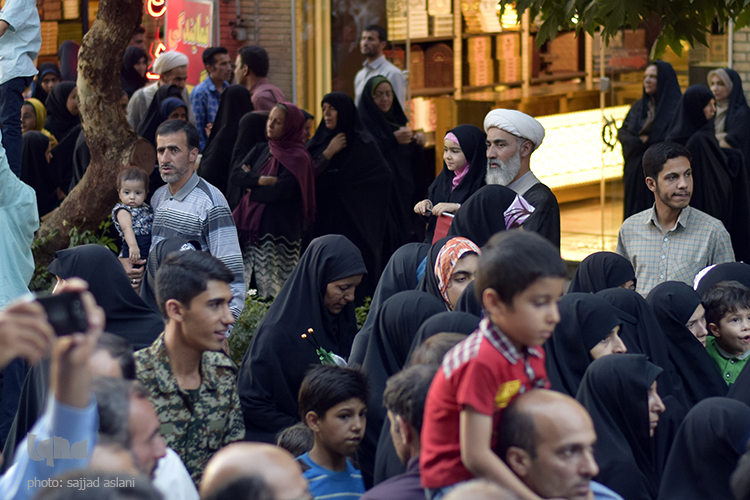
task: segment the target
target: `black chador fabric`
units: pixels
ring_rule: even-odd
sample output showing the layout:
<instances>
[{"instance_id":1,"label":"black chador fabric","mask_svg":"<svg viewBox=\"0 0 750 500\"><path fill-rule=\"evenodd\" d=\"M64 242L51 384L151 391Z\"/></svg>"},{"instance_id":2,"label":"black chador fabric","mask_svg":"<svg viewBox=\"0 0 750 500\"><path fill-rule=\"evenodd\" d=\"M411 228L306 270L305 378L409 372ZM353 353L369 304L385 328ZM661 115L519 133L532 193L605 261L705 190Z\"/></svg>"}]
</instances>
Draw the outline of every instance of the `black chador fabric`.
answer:
<instances>
[{"instance_id":1,"label":"black chador fabric","mask_svg":"<svg viewBox=\"0 0 750 500\"><path fill-rule=\"evenodd\" d=\"M683 391L674 389L675 369L669 357L669 348L666 336L661 329L650 305L641 295L634 291L620 288L612 288L596 293L612 304L617 310L622 320L622 329L620 335L630 353L638 353L645 354L649 360L664 370L658 380L659 392L662 396L673 395L684 405L686 400Z\"/></svg>"},{"instance_id":2,"label":"black chador fabric","mask_svg":"<svg viewBox=\"0 0 750 500\"><path fill-rule=\"evenodd\" d=\"M724 140L734 148L739 149L744 154L746 165L750 160L750 107L747 102L743 89L741 78L737 72L728 68L724 68L732 83L732 90L728 98L728 105L726 113L724 131L726 134Z\"/></svg>"},{"instance_id":3,"label":"black chador fabric","mask_svg":"<svg viewBox=\"0 0 750 500\"><path fill-rule=\"evenodd\" d=\"M460 125L449 131L456 136L463 153L469 163L468 171L453 190L452 187L455 176L455 172L448 169L444 161L442 170L440 173L428 188L428 198L434 206L442 202L462 204L475 192L484 185L487 166L486 149L485 141L487 136L482 130L473 125ZM432 244L437 217L430 215L424 242Z\"/></svg>"},{"instance_id":4,"label":"black chador fabric","mask_svg":"<svg viewBox=\"0 0 750 500\"><path fill-rule=\"evenodd\" d=\"M488 185L481 188L465 202L458 211L448 232L448 237L462 236L469 239L480 247L484 246L495 233L506 230L506 225L504 213L513 202L517 196L514 191L504 186L496 185Z\"/></svg>"},{"instance_id":5,"label":"black chador fabric","mask_svg":"<svg viewBox=\"0 0 750 500\"><path fill-rule=\"evenodd\" d=\"M427 254L427 257L425 263L425 271L416 289L425 292L438 298L444 300L440 291L437 279L434 272L435 265L438 255L445 245L452 237L444 237L432 244Z\"/></svg>"},{"instance_id":6,"label":"black chador fabric","mask_svg":"<svg viewBox=\"0 0 750 500\"><path fill-rule=\"evenodd\" d=\"M665 140L673 116L677 107L681 92L675 71L670 64L662 61L656 61L652 64L657 67L657 92L651 97L644 92L641 99L633 104L617 134L622 146L624 165L623 180L625 192L624 209L624 218L647 209L653 205L654 199L653 194L646 186L642 165L642 156L648 147ZM649 126L644 129L648 122L649 107L651 103L654 114ZM644 143L640 140L640 135L648 135L648 140Z\"/></svg>"},{"instance_id":7,"label":"black chador fabric","mask_svg":"<svg viewBox=\"0 0 750 500\"><path fill-rule=\"evenodd\" d=\"M732 237L732 243L736 254L744 254L750 256L750 251L745 252L747 228L734 228L732 224L732 214L736 211L750 212L750 203L747 196L735 198L732 183L731 166L725 154L720 147L714 133L713 122L706 119L703 109L714 97L712 92L705 85L692 85L686 91L681 100L666 140L677 142L683 145L690 151L692 158L693 193L690 202L691 206L721 220Z\"/></svg>"},{"instance_id":8,"label":"black chador fabric","mask_svg":"<svg viewBox=\"0 0 750 500\"><path fill-rule=\"evenodd\" d=\"M163 121L161 114L161 105L163 101L170 97L174 97L182 99L181 91L177 85L161 85L158 89L146 113L137 128L137 133L156 147L156 130Z\"/></svg>"},{"instance_id":9,"label":"black chador fabric","mask_svg":"<svg viewBox=\"0 0 750 500\"><path fill-rule=\"evenodd\" d=\"M426 340L439 333L460 333L466 335L471 334L478 326L480 318L467 313L453 312L438 313L424 321L414 337L408 358L407 367L411 364L414 350ZM373 482L376 485L390 478L402 473L407 469L397 456L390 434L390 421L386 418L383 423L376 452Z\"/></svg>"},{"instance_id":10,"label":"black chador fabric","mask_svg":"<svg viewBox=\"0 0 750 500\"><path fill-rule=\"evenodd\" d=\"M80 124L80 116L71 114L67 107L67 102L71 93L76 86L75 82L62 82L52 88L45 103L45 107L47 111L47 117L45 123L45 127L60 143L73 130Z\"/></svg>"},{"instance_id":11,"label":"black chador fabric","mask_svg":"<svg viewBox=\"0 0 750 500\"><path fill-rule=\"evenodd\" d=\"M350 364L361 366L370 383L370 399L367 412L367 427L364 438L359 447L357 454L360 468L367 483L371 484L375 461L376 450L383 423L387 419L382 396L386 386L387 379L398 372L406 365L413 340L419 328L425 320L445 310L444 302L426 293L412 290L397 293L386 301L378 311L373 331L363 358L350 360Z\"/></svg>"},{"instance_id":12,"label":"black chador fabric","mask_svg":"<svg viewBox=\"0 0 750 500\"><path fill-rule=\"evenodd\" d=\"M342 235L328 235L313 240L263 319L244 358L238 379L238 390L245 422L247 440L273 443L277 433L299 421L297 398L300 386L306 372L320 362L315 346L300 336L312 328L319 346L344 358L348 357L352 341L356 332L355 304L350 303L336 316L325 307L325 291L328 283L367 272L360 251Z\"/></svg>"},{"instance_id":13,"label":"black chador fabric","mask_svg":"<svg viewBox=\"0 0 750 500\"><path fill-rule=\"evenodd\" d=\"M330 131L323 120L306 146L314 161L326 148L334 137L341 132L346 134L346 147L333 157L324 172L316 176L316 191L317 213L314 234L318 236L326 234L342 234L351 240L360 250L368 270L368 275L358 290L358 297L371 296L374 291L381 273L384 260L391 256L383 253L383 245L391 200L392 175L388 165L371 134L364 128L352 99L344 93L334 92L323 97L323 102L332 106L338 112L336 128Z\"/></svg>"},{"instance_id":14,"label":"black chador fabric","mask_svg":"<svg viewBox=\"0 0 750 500\"><path fill-rule=\"evenodd\" d=\"M454 309L455 312L465 312L481 318L483 314L482 305L477 299L475 289L475 283L473 280L465 289L461 295Z\"/></svg>"},{"instance_id":15,"label":"black chador fabric","mask_svg":"<svg viewBox=\"0 0 750 500\"><path fill-rule=\"evenodd\" d=\"M30 131L23 134L22 143L22 163L21 180L33 188L36 194L38 213L40 217L50 212L59 204L55 191L60 184L60 173L49 164L46 157L46 152L49 145L49 138L40 132Z\"/></svg>"},{"instance_id":16,"label":"black chador fabric","mask_svg":"<svg viewBox=\"0 0 750 500\"><path fill-rule=\"evenodd\" d=\"M54 63L44 63L39 66L37 75L32 86L33 87L31 97L38 99L41 103L45 104L48 94L42 87L41 82L44 76L48 74L55 74L60 81L62 78L59 67Z\"/></svg>"},{"instance_id":17,"label":"black chador fabric","mask_svg":"<svg viewBox=\"0 0 750 500\"><path fill-rule=\"evenodd\" d=\"M237 132L237 136L234 143L231 158L231 168L237 167L240 163L255 146L259 143L267 142L265 131L269 111L253 111L246 114L240 119ZM222 189L227 189L225 185Z\"/></svg>"},{"instance_id":18,"label":"black chador fabric","mask_svg":"<svg viewBox=\"0 0 750 500\"><path fill-rule=\"evenodd\" d=\"M649 435L649 420L648 391L662 369L648 361L643 354L618 354L603 357L593 362L586 371L576 398L588 411L594 423L597 437L595 456L600 472L594 479L612 489L628 500L656 500L660 480L656 471L652 440Z\"/></svg>"},{"instance_id":19,"label":"black chador fabric","mask_svg":"<svg viewBox=\"0 0 750 500\"><path fill-rule=\"evenodd\" d=\"M220 104L208 139L204 148L198 172L202 178L226 194L227 185L231 169L232 149L237 139L239 123L243 116L253 110L250 92L243 85L231 85L221 93Z\"/></svg>"},{"instance_id":20,"label":"black chador fabric","mask_svg":"<svg viewBox=\"0 0 750 500\"><path fill-rule=\"evenodd\" d=\"M82 125L79 123L52 149L52 158L50 162L50 166L60 178L60 188L65 192L70 187L74 174L74 156L79 136L82 132Z\"/></svg>"},{"instance_id":21,"label":"black chador fabric","mask_svg":"<svg viewBox=\"0 0 750 500\"><path fill-rule=\"evenodd\" d=\"M170 253L182 251L197 250L201 249L200 243L197 241L178 236L160 240L149 252L147 259L146 267L140 291L140 298L155 312L160 313L156 295L156 274L162 262Z\"/></svg>"},{"instance_id":22,"label":"black chador fabric","mask_svg":"<svg viewBox=\"0 0 750 500\"><path fill-rule=\"evenodd\" d=\"M750 288L750 265L744 262L732 262L715 265L703 275L697 285L696 291L701 298L705 295L709 288L718 283L724 281L737 281L745 286Z\"/></svg>"},{"instance_id":23,"label":"black chador fabric","mask_svg":"<svg viewBox=\"0 0 750 500\"><path fill-rule=\"evenodd\" d=\"M135 91L147 85L149 81L145 75L143 76L133 67L144 57L148 63L147 55L140 47L131 46L126 49L123 59L121 70L120 78L122 90L131 98Z\"/></svg>"},{"instance_id":24,"label":"black chador fabric","mask_svg":"<svg viewBox=\"0 0 750 500\"><path fill-rule=\"evenodd\" d=\"M353 343L351 354L351 359L363 359L372 330L375 325L375 319L378 311L386 300L398 292L415 289L418 284L417 268L427 255L430 246L423 243L409 243L398 249L391 257L384 269L371 300L369 312L364 324L357 334Z\"/></svg>"},{"instance_id":25,"label":"black chador fabric","mask_svg":"<svg viewBox=\"0 0 750 500\"><path fill-rule=\"evenodd\" d=\"M522 194L523 198L536 209L529 217L523 226L525 230L538 233L552 243L556 248L560 249L560 217L559 206L556 197L549 187L540 182L534 185Z\"/></svg>"},{"instance_id":26,"label":"black chador fabric","mask_svg":"<svg viewBox=\"0 0 750 500\"><path fill-rule=\"evenodd\" d=\"M730 478L745 450L745 444L750 437L750 407L743 403L725 398L718 397L706 399L697 404L688 414L679 429L663 475L658 497L659 500L712 499L725 499L730 500L734 498L730 489Z\"/></svg>"},{"instance_id":27,"label":"black chador fabric","mask_svg":"<svg viewBox=\"0 0 750 500\"><path fill-rule=\"evenodd\" d=\"M63 250L56 252L56 257L48 267L50 273L61 278L79 277L88 282L90 291L94 296L99 306L103 308L106 315L106 323L105 330L122 337L132 344L135 351L150 346L164 329L164 323L161 315L149 308L134 291L122 266L112 251L102 246L90 244Z\"/></svg>"},{"instance_id":28,"label":"black chador fabric","mask_svg":"<svg viewBox=\"0 0 750 500\"><path fill-rule=\"evenodd\" d=\"M80 130L77 137L73 154L72 163L72 178L69 187L70 192L80 181L88 168L91 161L91 154L90 149L86 141L83 130ZM150 186L150 191L153 192L153 186Z\"/></svg>"},{"instance_id":29,"label":"black chador fabric","mask_svg":"<svg viewBox=\"0 0 750 500\"><path fill-rule=\"evenodd\" d=\"M602 298L592 294L574 293L563 296L559 302L560 320L553 334L544 345L546 356L546 366L552 389L573 396L577 393L582 378L587 368L593 360L589 351L608 336L614 328L621 323L615 307Z\"/></svg>"},{"instance_id":30,"label":"black chador fabric","mask_svg":"<svg viewBox=\"0 0 750 500\"><path fill-rule=\"evenodd\" d=\"M427 169L421 147L415 143L399 144L394 135L395 131L407 125L407 118L398 100L394 97L391 109L385 114L374 101L373 94L378 85L388 80L382 76L374 76L366 83L357 108L364 127L374 136L377 145L390 166L394 180L391 208L391 215L389 236L390 241L385 244L391 249L386 251L387 256L405 243L424 240L424 225L420 217L412 210L415 204L425 198L428 186Z\"/></svg>"},{"instance_id":31,"label":"black chador fabric","mask_svg":"<svg viewBox=\"0 0 750 500\"><path fill-rule=\"evenodd\" d=\"M687 328L686 324L701 302L701 297L689 286L681 282L667 282L658 285L650 291L647 299L661 328L667 339L668 351L677 376L672 380L675 387L680 385L685 397L687 410L703 399L715 396L724 396L727 392L727 387L715 365L703 346Z\"/></svg>"},{"instance_id":32,"label":"black chador fabric","mask_svg":"<svg viewBox=\"0 0 750 500\"><path fill-rule=\"evenodd\" d=\"M585 258L578 267L568 289L568 293L574 292L595 293L608 288L617 288L631 280L635 280L635 273L632 265L628 259L616 253L603 251L593 253Z\"/></svg>"}]
</instances>

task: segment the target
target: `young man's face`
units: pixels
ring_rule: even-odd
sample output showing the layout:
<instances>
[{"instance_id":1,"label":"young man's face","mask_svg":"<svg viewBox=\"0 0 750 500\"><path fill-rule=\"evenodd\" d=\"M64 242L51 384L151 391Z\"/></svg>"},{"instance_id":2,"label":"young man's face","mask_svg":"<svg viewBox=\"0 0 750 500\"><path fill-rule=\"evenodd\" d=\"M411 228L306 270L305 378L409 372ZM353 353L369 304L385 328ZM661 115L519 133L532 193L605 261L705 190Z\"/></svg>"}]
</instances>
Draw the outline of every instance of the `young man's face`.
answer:
<instances>
[{"instance_id":1,"label":"young man's face","mask_svg":"<svg viewBox=\"0 0 750 500\"><path fill-rule=\"evenodd\" d=\"M216 351L222 349L222 343L225 339L228 329L235 321L230 309L229 304L233 297L229 284L223 281L209 280L205 291L193 298L188 308L184 308L182 312L182 330L184 334L183 340L196 350L202 351Z\"/></svg>"},{"instance_id":2,"label":"young man's face","mask_svg":"<svg viewBox=\"0 0 750 500\"><path fill-rule=\"evenodd\" d=\"M247 72L248 68L242 62L241 56L238 53L235 63L235 76L238 84L245 85L247 80Z\"/></svg>"},{"instance_id":3,"label":"young man's face","mask_svg":"<svg viewBox=\"0 0 750 500\"><path fill-rule=\"evenodd\" d=\"M385 47L386 43L380 41L379 36L377 31L366 31L368 30L362 32L360 40L360 47L361 53L367 57L379 57Z\"/></svg>"},{"instance_id":4,"label":"young man's face","mask_svg":"<svg viewBox=\"0 0 750 500\"><path fill-rule=\"evenodd\" d=\"M507 304L499 300L493 301L488 301L486 295L490 293L497 297L496 291L489 289L484 291L484 305L489 313L492 321L511 341L518 348L540 346L552 335L555 327L560 320L558 301L562 294L564 282L563 278L548 277L538 279L512 299L512 304Z\"/></svg>"},{"instance_id":5,"label":"young man's face","mask_svg":"<svg viewBox=\"0 0 750 500\"><path fill-rule=\"evenodd\" d=\"M216 54L214 57L214 63L207 66L207 70L211 79L218 79L223 81L227 81L231 80L233 71L230 56L227 54Z\"/></svg>"},{"instance_id":6,"label":"young man's face","mask_svg":"<svg viewBox=\"0 0 750 500\"><path fill-rule=\"evenodd\" d=\"M719 345L733 356L738 356L744 353L750 349L750 309L742 308L738 308L736 311L730 312L723 316L720 320L718 325L711 323L709 327L716 338Z\"/></svg>"},{"instance_id":7,"label":"young man's face","mask_svg":"<svg viewBox=\"0 0 750 500\"><path fill-rule=\"evenodd\" d=\"M674 209L682 209L688 206L690 201L693 189L693 180L690 162L686 157L679 157L670 159L666 161L662 170L658 175L656 180L650 177L646 179L647 185L651 191L655 193L657 201L669 208Z\"/></svg>"},{"instance_id":8,"label":"young man's face","mask_svg":"<svg viewBox=\"0 0 750 500\"><path fill-rule=\"evenodd\" d=\"M364 436L366 425L366 405L360 398L351 398L336 405L328 410L323 418L316 420L319 431L316 436L324 447L342 455L347 456L355 452Z\"/></svg>"}]
</instances>

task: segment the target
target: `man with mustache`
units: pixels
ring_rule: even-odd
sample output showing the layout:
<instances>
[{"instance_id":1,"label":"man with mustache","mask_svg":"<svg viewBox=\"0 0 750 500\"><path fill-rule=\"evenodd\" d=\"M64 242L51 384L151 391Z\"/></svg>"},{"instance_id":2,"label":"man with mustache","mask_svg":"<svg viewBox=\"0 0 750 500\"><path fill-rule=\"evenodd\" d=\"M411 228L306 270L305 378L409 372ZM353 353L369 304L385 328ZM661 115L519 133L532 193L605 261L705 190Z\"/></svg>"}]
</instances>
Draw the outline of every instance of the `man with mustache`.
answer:
<instances>
[{"instance_id":1,"label":"man with mustache","mask_svg":"<svg viewBox=\"0 0 750 500\"><path fill-rule=\"evenodd\" d=\"M624 221L619 231L617 252L630 260L636 272L637 291L645 296L656 285L665 281L682 281L691 286L696 275L701 269L716 264L735 261L729 233L719 220L689 206L693 190L693 182L690 151L677 143L665 142L650 146L644 154L643 161L644 174L647 187L654 193L655 201L653 207L632 216Z\"/></svg>"},{"instance_id":2,"label":"man with mustache","mask_svg":"<svg viewBox=\"0 0 750 500\"><path fill-rule=\"evenodd\" d=\"M543 127L536 119L519 111L504 109L494 109L487 114L484 121L484 128L487 135L486 141L488 165L487 163L486 184L496 184L506 186L528 201L536 209L524 224L524 229L536 232L542 235L558 248L560 247L560 217L557 199L548 186L544 185L530 170L530 156L542 143L546 132Z\"/></svg>"}]
</instances>

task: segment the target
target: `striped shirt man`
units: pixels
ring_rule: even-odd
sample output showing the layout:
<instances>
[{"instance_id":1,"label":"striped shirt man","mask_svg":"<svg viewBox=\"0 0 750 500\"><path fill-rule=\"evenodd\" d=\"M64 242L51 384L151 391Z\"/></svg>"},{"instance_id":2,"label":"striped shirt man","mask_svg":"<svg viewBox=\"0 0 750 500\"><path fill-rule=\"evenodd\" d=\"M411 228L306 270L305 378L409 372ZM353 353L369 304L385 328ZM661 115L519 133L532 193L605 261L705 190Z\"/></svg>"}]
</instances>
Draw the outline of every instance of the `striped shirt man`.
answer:
<instances>
[{"instance_id":1,"label":"striped shirt man","mask_svg":"<svg viewBox=\"0 0 750 500\"><path fill-rule=\"evenodd\" d=\"M152 203L154 211L154 219L152 231L152 249L160 241L166 238L181 236L199 241L202 249L223 262L235 274L235 281L230 285L233 296L230 307L235 318L239 316L244 306L245 288L242 256L236 229L230 208L224 196L220 191L193 172L188 182L173 195L169 190L169 185L162 186L153 194Z\"/></svg>"}]
</instances>

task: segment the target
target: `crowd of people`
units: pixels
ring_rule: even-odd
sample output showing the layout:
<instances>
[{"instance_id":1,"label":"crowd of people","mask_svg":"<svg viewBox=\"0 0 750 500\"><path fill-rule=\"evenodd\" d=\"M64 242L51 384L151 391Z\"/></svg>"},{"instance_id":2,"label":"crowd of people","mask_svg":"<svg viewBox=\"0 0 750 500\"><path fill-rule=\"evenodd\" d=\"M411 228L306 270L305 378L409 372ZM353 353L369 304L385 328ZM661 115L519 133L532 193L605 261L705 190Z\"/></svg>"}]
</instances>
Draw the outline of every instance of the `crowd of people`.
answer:
<instances>
[{"instance_id":1,"label":"crowd of people","mask_svg":"<svg viewBox=\"0 0 750 500\"><path fill-rule=\"evenodd\" d=\"M625 211L616 253L598 252L581 262L571 280L560 254L560 211L555 194L531 172L531 155L543 144L545 129L532 117L516 110L493 109L481 125L461 124L442 137L444 168L430 184L423 156L424 135L408 126L403 74L385 59L386 31L374 24L363 29L360 46L366 60L355 81L355 97L336 91L323 97L320 125L268 81L269 57L260 46L241 47L235 59L221 46L204 50L205 81L188 91L186 55L163 52L151 68L160 79L149 86L142 28L135 30L121 68L122 104L133 130L153 144L158 162L153 174L126 164L118 173L111 218L123 242L119 254L96 244L59 249L47 270L57 280L50 300L27 297L34 262L30 247L40 219L48 215L85 174L90 158L80 123L75 82L69 80L76 47L61 47L61 65L45 64L1 84L0 221L3 262L0 266L0 366L2 370L0 426L5 472L0 478L0 497L10 499L280 500L346 498L413 500L501 499L640 500L750 498L750 370L750 266L742 263L750 202L745 162L747 106L738 76L730 69L712 71L708 86L692 86L682 95L672 66L659 60L645 69L643 98L634 105L620 132L625 160ZM250 290L271 303L238 366L229 355L228 340ZM0 56L10 34L26 58L36 58L13 0L0 13ZM372 297L365 323L358 329L354 306ZM10 105L15 106L13 123L4 121Z\"/></svg>"}]
</instances>

